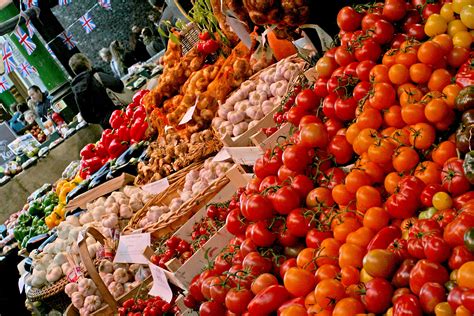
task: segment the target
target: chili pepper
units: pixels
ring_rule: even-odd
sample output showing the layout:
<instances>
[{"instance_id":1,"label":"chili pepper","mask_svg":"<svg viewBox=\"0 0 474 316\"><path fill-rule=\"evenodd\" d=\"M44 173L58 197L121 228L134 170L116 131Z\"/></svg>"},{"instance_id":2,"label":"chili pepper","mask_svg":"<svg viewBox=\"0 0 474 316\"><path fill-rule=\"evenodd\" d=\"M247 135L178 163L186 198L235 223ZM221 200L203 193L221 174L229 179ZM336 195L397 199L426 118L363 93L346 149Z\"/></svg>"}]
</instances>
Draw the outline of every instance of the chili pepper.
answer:
<instances>
[{"instance_id":1,"label":"chili pepper","mask_svg":"<svg viewBox=\"0 0 474 316\"><path fill-rule=\"evenodd\" d=\"M400 238L401 238L402 234L400 228L399 228L395 226L388 226L383 228L374 236L370 242L367 247L367 251L369 251L375 249L387 249L387 248L395 239Z\"/></svg>"}]
</instances>

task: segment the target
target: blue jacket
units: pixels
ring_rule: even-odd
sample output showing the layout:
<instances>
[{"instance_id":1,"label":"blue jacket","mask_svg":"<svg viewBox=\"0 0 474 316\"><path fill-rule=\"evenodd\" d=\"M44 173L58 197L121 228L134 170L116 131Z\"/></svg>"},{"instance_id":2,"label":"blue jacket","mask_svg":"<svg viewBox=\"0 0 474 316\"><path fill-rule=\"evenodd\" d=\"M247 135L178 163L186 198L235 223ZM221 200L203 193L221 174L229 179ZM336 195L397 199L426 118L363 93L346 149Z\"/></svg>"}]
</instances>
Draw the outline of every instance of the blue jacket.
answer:
<instances>
[{"instance_id":1,"label":"blue jacket","mask_svg":"<svg viewBox=\"0 0 474 316\"><path fill-rule=\"evenodd\" d=\"M11 119L9 121L9 125L13 130L13 131L17 133L23 129L26 125L21 121L22 117L23 116L21 112L17 111L18 112L15 112Z\"/></svg>"}]
</instances>

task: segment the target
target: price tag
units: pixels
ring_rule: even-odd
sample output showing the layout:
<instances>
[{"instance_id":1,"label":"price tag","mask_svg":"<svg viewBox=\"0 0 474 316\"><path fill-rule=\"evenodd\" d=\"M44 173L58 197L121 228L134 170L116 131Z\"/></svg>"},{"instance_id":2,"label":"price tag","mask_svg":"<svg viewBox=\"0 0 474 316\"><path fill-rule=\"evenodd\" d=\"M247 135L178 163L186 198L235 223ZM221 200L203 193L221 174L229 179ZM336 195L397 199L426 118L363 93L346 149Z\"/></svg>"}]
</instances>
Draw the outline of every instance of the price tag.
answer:
<instances>
[{"instance_id":1,"label":"price tag","mask_svg":"<svg viewBox=\"0 0 474 316\"><path fill-rule=\"evenodd\" d=\"M25 279L28 274L29 273L25 273L19 278L18 283L18 285L20 294L22 293L25 287Z\"/></svg>"},{"instance_id":2,"label":"price tag","mask_svg":"<svg viewBox=\"0 0 474 316\"><path fill-rule=\"evenodd\" d=\"M146 264L149 262L143 254L144 251L147 246L150 246L150 233L142 233L138 234L124 235L120 236L119 244L115 255L114 262L121 263L135 263Z\"/></svg>"},{"instance_id":3,"label":"price tag","mask_svg":"<svg viewBox=\"0 0 474 316\"><path fill-rule=\"evenodd\" d=\"M235 163L239 164L252 166L254 165L256 160L263 155L263 151L258 147L224 147Z\"/></svg>"},{"instance_id":4,"label":"price tag","mask_svg":"<svg viewBox=\"0 0 474 316\"><path fill-rule=\"evenodd\" d=\"M85 237L85 231L80 231L78 234L77 240L77 244L79 244Z\"/></svg>"},{"instance_id":5,"label":"price tag","mask_svg":"<svg viewBox=\"0 0 474 316\"><path fill-rule=\"evenodd\" d=\"M148 294L152 296L158 296L169 303L170 303L173 297L173 293L170 287L164 270L150 262L148 264L151 271L152 276L153 280L153 284L151 289Z\"/></svg>"},{"instance_id":6,"label":"price tag","mask_svg":"<svg viewBox=\"0 0 474 316\"><path fill-rule=\"evenodd\" d=\"M142 186L142 190L152 194L157 194L163 191L170 186L167 178L166 177L164 178L151 183Z\"/></svg>"},{"instance_id":7,"label":"price tag","mask_svg":"<svg viewBox=\"0 0 474 316\"><path fill-rule=\"evenodd\" d=\"M218 162L225 161L231 158L231 157L227 151L226 149L222 148L216 155L212 160L214 162Z\"/></svg>"},{"instance_id":8,"label":"price tag","mask_svg":"<svg viewBox=\"0 0 474 316\"><path fill-rule=\"evenodd\" d=\"M71 283L77 282L78 280L82 275L81 268L78 266L74 266L72 270L67 276L68 281Z\"/></svg>"},{"instance_id":9,"label":"price tag","mask_svg":"<svg viewBox=\"0 0 474 316\"><path fill-rule=\"evenodd\" d=\"M196 105L193 106L189 108L188 109L182 118L178 125L182 125L187 123L191 120L195 110L196 109ZM197 104L197 99L196 102Z\"/></svg>"}]
</instances>

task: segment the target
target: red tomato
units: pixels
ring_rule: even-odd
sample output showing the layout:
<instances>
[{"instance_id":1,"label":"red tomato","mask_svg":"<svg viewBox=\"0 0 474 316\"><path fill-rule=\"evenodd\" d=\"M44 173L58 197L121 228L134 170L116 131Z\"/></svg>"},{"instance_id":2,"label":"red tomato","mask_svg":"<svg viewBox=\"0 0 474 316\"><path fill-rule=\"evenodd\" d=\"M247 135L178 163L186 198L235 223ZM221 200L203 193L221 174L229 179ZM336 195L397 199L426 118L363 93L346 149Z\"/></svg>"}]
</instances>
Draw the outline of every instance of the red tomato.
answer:
<instances>
[{"instance_id":1,"label":"red tomato","mask_svg":"<svg viewBox=\"0 0 474 316\"><path fill-rule=\"evenodd\" d=\"M234 288L229 290L225 298L225 305L229 311L238 314L244 313L247 309L247 305L250 303L253 298L253 295L251 291L247 289L240 289Z\"/></svg>"},{"instance_id":2,"label":"red tomato","mask_svg":"<svg viewBox=\"0 0 474 316\"><path fill-rule=\"evenodd\" d=\"M391 284L386 280L382 278L375 278L365 283L365 295L362 296L362 300L368 312L380 314L386 311L391 304L391 302L393 291Z\"/></svg>"},{"instance_id":3,"label":"red tomato","mask_svg":"<svg viewBox=\"0 0 474 316\"><path fill-rule=\"evenodd\" d=\"M430 314L434 313L435 306L439 303L446 301L446 292L443 286L437 283L432 282L428 282L423 285L421 289L419 294L420 302L422 308L425 313L430 313Z\"/></svg>"},{"instance_id":4,"label":"red tomato","mask_svg":"<svg viewBox=\"0 0 474 316\"><path fill-rule=\"evenodd\" d=\"M283 285L272 285L259 293L251 300L249 304L245 304L246 308L248 305L248 310L251 315L266 315L271 313L277 310L284 302L288 300L291 296Z\"/></svg>"},{"instance_id":5,"label":"red tomato","mask_svg":"<svg viewBox=\"0 0 474 316\"><path fill-rule=\"evenodd\" d=\"M441 265L439 263L431 262L425 259L422 259L417 262L415 266L410 273L410 288L415 295L419 295L421 288L425 283L429 282L433 282L438 283L442 285L449 280L449 275L446 269Z\"/></svg>"},{"instance_id":6,"label":"red tomato","mask_svg":"<svg viewBox=\"0 0 474 316\"><path fill-rule=\"evenodd\" d=\"M374 30L372 36L372 37L378 44L382 45L388 43L392 40L395 29L394 29L393 25L385 20L382 19L377 21L374 24Z\"/></svg>"},{"instance_id":7,"label":"red tomato","mask_svg":"<svg viewBox=\"0 0 474 316\"><path fill-rule=\"evenodd\" d=\"M328 151L334 158L336 163L340 165L345 164L351 160L353 156L353 152L352 145L347 142L346 136L336 135L331 140L328 146Z\"/></svg>"},{"instance_id":8,"label":"red tomato","mask_svg":"<svg viewBox=\"0 0 474 316\"><path fill-rule=\"evenodd\" d=\"M297 190L290 186L283 186L275 192L270 195L270 199L272 204L275 211L280 214L285 215L289 214L292 210L297 208L300 206L301 200L300 196Z\"/></svg>"},{"instance_id":9,"label":"red tomato","mask_svg":"<svg viewBox=\"0 0 474 316\"><path fill-rule=\"evenodd\" d=\"M449 158L443 166L442 175L442 183L443 187L455 197L460 195L466 192L470 189L470 184L466 177L464 173L463 164L463 160L456 158Z\"/></svg>"},{"instance_id":10,"label":"red tomato","mask_svg":"<svg viewBox=\"0 0 474 316\"><path fill-rule=\"evenodd\" d=\"M310 147L314 147L323 148L327 145L328 141L328 134L325 125L321 123L311 123L302 127L299 136L299 145L310 148Z\"/></svg>"},{"instance_id":11,"label":"red tomato","mask_svg":"<svg viewBox=\"0 0 474 316\"><path fill-rule=\"evenodd\" d=\"M251 228L250 233L250 237L255 244L256 246L263 247L270 247L274 242L276 238L276 236L273 232L269 230L267 221L257 221Z\"/></svg>"},{"instance_id":12,"label":"red tomato","mask_svg":"<svg viewBox=\"0 0 474 316\"><path fill-rule=\"evenodd\" d=\"M350 97L345 99L341 98L338 98L335 103L334 106L335 113L336 117L343 121L349 121L355 118L356 113L355 112L357 108L358 104L356 100L352 97Z\"/></svg>"},{"instance_id":13,"label":"red tomato","mask_svg":"<svg viewBox=\"0 0 474 316\"><path fill-rule=\"evenodd\" d=\"M415 295L411 294L402 294L395 302L393 308L393 316L422 316L422 310L421 305L418 299Z\"/></svg>"},{"instance_id":14,"label":"red tomato","mask_svg":"<svg viewBox=\"0 0 474 316\"><path fill-rule=\"evenodd\" d=\"M212 301L208 301L201 304L199 310L199 315L204 316L223 316L226 314L225 309L222 305L216 302Z\"/></svg>"},{"instance_id":15,"label":"red tomato","mask_svg":"<svg viewBox=\"0 0 474 316\"><path fill-rule=\"evenodd\" d=\"M349 32L357 30L360 26L361 21L363 16L359 13L353 8L349 6L344 6L339 12L337 16L337 23L340 29L344 31Z\"/></svg>"},{"instance_id":16,"label":"red tomato","mask_svg":"<svg viewBox=\"0 0 474 316\"><path fill-rule=\"evenodd\" d=\"M282 159L284 164L290 169L294 171L299 172L303 171L307 166L310 161L310 157L309 156L306 148L302 146L298 145L293 145L286 147L283 153Z\"/></svg>"},{"instance_id":17,"label":"red tomato","mask_svg":"<svg viewBox=\"0 0 474 316\"><path fill-rule=\"evenodd\" d=\"M310 111L316 109L319 105L320 101L320 97L318 97L314 91L310 89L306 89L304 90L303 90L299 93L298 94L296 98L296 105L306 111Z\"/></svg>"},{"instance_id":18,"label":"red tomato","mask_svg":"<svg viewBox=\"0 0 474 316\"><path fill-rule=\"evenodd\" d=\"M396 21L400 20L405 16L407 8L406 3L404 0L385 0L385 2L383 8L383 16L389 21Z\"/></svg>"}]
</instances>

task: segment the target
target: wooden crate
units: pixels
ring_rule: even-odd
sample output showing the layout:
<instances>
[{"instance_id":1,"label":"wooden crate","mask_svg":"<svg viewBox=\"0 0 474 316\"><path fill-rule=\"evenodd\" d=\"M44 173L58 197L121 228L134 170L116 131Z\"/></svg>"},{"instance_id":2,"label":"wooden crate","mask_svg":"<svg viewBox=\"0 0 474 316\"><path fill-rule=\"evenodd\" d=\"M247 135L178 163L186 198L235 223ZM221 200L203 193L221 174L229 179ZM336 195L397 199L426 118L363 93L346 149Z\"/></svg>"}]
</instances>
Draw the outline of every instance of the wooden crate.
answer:
<instances>
[{"instance_id":1,"label":"wooden crate","mask_svg":"<svg viewBox=\"0 0 474 316\"><path fill-rule=\"evenodd\" d=\"M280 139L287 138L290 134L291 127L291 123L286 123L280 127L276 132L268 137L261 131L257 132L257 133L250 137L253 144L258 147L264 151L275 146L280 140Z\"/></svg>"}]
</instances>

